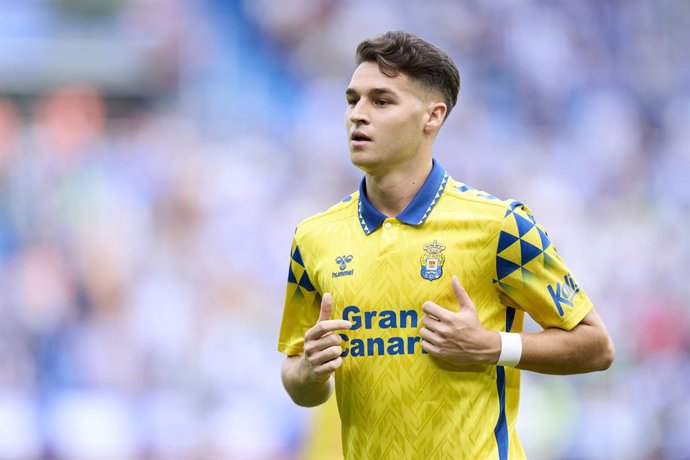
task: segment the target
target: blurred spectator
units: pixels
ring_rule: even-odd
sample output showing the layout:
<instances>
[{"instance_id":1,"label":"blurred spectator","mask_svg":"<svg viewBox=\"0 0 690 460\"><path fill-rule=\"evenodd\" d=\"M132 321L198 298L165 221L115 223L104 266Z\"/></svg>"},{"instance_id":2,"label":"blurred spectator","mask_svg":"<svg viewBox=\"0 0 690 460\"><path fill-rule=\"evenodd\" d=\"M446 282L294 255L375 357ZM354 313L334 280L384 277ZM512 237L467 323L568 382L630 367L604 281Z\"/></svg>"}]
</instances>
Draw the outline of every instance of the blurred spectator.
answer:
<instances>
[{"instance_id":1,"label":"blurred spectator","mask_svg":"<svg viewBox=\"0 0 690 460\"><path fill-rule=\"evenodd\" d=\"M300 218L328 207L357 187L359 176L346 157L343 76L355 67L351 50L362 38L398 28L418 33L450 51L460 68L463 83L459 103L440 136L436 156L453 175L478 188L526 202L544 224L609 327L619 353L614 367L604 374L544 380L526 372L520 428L529 457L560 459L683 459L690 453L690 340L690 155L686 134L690 128L690 70L684 41L690 22L688 2L463 2L288 0L281 2L140 0L129 2L22 2L0 1L0 297L0 459L293 459L330 449L311 440L311 418L334 416L295 407L280 386L280 356L275 349L292 231Z\"/></svg>"}]
</instances>

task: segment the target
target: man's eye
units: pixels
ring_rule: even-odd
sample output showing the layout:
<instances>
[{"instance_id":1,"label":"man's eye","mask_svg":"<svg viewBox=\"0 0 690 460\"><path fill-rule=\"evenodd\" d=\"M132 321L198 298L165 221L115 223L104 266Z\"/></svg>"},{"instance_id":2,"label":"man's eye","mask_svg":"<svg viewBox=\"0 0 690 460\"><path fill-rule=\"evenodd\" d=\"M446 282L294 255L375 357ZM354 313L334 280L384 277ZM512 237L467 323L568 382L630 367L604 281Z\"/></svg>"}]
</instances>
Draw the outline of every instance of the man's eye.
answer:
<instances>
[{"instance_id":1,"label":"man's eye","mask_svg":"<svg viewBox=\"0 0 690 460\"><path fill-rule=\"evenodd\" d=\"M384 106L389 104L390 102L387 100L383 99L379 99L375 101L375 104L380 106Z\"/></svg>"}]
</instances>

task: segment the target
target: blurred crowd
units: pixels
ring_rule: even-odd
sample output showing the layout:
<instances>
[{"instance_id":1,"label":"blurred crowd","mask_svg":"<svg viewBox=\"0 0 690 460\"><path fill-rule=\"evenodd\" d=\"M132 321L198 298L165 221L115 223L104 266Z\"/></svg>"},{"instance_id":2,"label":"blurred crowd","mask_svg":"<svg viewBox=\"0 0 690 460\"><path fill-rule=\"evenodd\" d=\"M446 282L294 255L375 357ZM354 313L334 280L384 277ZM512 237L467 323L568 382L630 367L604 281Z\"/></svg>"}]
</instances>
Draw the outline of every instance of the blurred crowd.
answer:
<instances>
[{"instance_id":1,"label":"blurred crowd","mask_svg":"<svg viewBox=\"0 0 690 460\"><path fill-rule=\"evenodd\" d=\"M690 142L690 62L687 57L690 4L682 0L486 1L182 0L0 0L0 267L0 460L298 459L309 439L312 411L295 407L281 388L277 339L293 229L302 218L325 209L357 187L360 174L348 161L343 120L344 91L354 66L354 48L361 39L394 29L407 29L445 48L461 69L462 85L459 102L436 142L436 157L455 178L503 198L514 197L528 204L596 305L616 344L617 360L608 372L563 378L524 373L519 429L530 459L690 459Z\"/></svg>"}]
</instances>

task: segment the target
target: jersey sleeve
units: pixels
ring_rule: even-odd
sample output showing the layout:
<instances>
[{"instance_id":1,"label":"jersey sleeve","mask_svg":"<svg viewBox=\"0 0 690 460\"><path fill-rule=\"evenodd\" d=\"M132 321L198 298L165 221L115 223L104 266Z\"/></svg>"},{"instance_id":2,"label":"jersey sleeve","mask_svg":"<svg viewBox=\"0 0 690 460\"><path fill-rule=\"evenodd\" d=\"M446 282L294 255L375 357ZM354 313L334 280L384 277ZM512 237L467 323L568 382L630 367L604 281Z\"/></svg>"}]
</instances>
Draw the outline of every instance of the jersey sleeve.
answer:
<instances>
[{"instance_id":1,"label":"jersey sleeve","mask_svg":"<svg viewBox=\"0 0 690 460\"><path fill-rule=\"evenodd\" d=\"M544 328L555 327L570 330L580 322L593 307L592 303L586 293L578 285L564 261L559 255L543 227L537 223L529 209L520 202L513 201L506 212L502 223L497 245L495 286L504 304L525 311Z\"/></svg>"},{"instance_id":2,"label":"jersey sleeve","mask_svg":"<svg viewBox=\"0 0 690 460\"><path fill-rule=\"evenodd\" d=\"M292 244L283 314L279 335L278 350L288 355L297 355L303 353L304 335L308 329L315 325L319 315L321 296L313 285L303 259L301 251L296 236Z\"/></svg>"}]
</instances>

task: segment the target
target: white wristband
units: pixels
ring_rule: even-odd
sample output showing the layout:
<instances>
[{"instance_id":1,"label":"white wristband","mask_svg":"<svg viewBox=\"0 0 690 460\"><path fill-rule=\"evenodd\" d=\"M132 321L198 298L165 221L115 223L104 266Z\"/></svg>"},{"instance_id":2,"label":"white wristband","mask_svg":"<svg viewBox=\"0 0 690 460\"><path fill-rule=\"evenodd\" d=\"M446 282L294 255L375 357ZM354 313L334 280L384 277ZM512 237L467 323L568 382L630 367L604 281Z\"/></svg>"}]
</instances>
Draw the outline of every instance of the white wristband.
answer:
<instances>
[{"instance_id":1,"label":"white wristband","mask_svg":"<svg viewBox=\"0 0 690 460\"><path fill-rule=\"evenodd\" d=\"M514 333L499 332L501 340L501 350L497 365L502 366L514 367L517 366L521 358L522 350L522 342L520 334Z\"/></svg>"}]
</instances>

